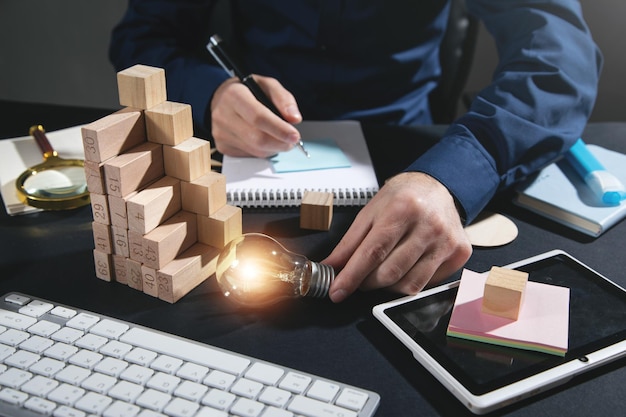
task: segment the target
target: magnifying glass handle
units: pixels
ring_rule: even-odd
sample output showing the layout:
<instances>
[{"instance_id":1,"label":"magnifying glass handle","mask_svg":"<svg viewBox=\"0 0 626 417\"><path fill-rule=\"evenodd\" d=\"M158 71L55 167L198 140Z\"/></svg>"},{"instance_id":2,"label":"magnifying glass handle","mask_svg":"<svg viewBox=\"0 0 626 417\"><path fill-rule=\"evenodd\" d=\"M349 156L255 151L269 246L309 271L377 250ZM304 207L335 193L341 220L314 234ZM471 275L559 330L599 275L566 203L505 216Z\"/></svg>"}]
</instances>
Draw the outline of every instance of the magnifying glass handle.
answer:
<instances>
[{"instance_id":1,"label":"magnifying glass handle","mask_svg":"<svg viewBox=\"0 0 626 417\"><path fill-rule=\"evenodd\" d=\"M29 130L29 134L34 137L38 145L43 153L44 158L46 159L52 156L57 157L57 152L53 148L46 136L45 131L42 125L33 125Z\"/></svg>"}]
</instances>

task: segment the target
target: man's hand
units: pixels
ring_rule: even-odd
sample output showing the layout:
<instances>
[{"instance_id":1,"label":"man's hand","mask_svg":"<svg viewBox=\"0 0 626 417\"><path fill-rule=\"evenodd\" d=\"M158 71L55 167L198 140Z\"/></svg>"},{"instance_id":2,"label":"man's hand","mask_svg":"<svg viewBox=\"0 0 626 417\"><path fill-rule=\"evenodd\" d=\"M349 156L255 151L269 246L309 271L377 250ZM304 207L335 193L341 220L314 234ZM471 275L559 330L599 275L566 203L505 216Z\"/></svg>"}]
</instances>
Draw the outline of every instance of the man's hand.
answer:
<instances>
[{"instance_id":1,"label":"man's hand","mask_svg":"<svg viewBox=\"0 0 626 417\"><path fill-rule=\"evenodd\" d=\"M400 174L390 179L361 211L345 235L331 254L322 262L331 265L339 272L331 286L329 294L333 302L340 302L358 289L367 290L386 287L399 293L416 294L428 284L434 284L448 277L463 266L472 254L472 247L464 230L452 196L442 184L424 173L412 172Z\"/></svg>"},{"instance_id":2,"label":"man's hand","mask_svg":"<svg viewBox=\"0 0 626 417\"><path fill-rule=\"evenodd\" d=\"M215 92L211 102L212 135L215 141L217 150L223 154L234 156L244 156L267 157L274 154L291 149L300 139L300 134L293 125L303 121L294 97L276 79L255 75L254 79L281 113L285 120L280 118L256 99L249 89L235 78L227 79Z\"/></svg>"}]
</instances>

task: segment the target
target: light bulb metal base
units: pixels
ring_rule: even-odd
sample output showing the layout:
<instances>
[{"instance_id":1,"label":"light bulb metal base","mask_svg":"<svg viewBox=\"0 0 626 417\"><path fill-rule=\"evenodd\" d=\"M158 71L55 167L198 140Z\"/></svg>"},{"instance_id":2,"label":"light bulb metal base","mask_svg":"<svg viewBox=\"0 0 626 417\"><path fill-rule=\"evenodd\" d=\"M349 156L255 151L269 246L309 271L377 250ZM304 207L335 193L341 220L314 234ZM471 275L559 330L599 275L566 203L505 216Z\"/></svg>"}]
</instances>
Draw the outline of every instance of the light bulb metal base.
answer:
<instances>
[{"instance_id":1,"label":"light bulb metal base","mask_svg":"<svg viewBox=\"0 0 626 417\"><path fill-rule=\"evenodd\" d=\"M325 298L328 296L329 288L335 277L335 271L331 266L324 264L315 262L311 262L311 276L310 287L305 295L306 297L321 298Z\"/></svg>"}]
</instances>

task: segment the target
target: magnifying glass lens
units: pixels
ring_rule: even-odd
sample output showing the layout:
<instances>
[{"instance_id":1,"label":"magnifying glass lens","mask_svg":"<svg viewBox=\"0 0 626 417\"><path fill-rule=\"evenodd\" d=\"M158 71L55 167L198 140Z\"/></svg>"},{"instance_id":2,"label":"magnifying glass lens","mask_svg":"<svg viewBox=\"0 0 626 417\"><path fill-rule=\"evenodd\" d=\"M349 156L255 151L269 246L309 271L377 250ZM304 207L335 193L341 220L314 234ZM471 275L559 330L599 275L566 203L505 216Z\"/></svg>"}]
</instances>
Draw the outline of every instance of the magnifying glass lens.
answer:
<instances>
[{"instance_id":1,"label":"magnifying glass lens","mask_svg":"<svg viewBox=\"0 0 626 417\"><path fill-rule=\"evenodd\" d=\"M24 189L29 196L41 198L67 198L85 193L87 189L84 167L72 166L62 166L35 172L24 180Z\"/></svg>"}]
</instances>

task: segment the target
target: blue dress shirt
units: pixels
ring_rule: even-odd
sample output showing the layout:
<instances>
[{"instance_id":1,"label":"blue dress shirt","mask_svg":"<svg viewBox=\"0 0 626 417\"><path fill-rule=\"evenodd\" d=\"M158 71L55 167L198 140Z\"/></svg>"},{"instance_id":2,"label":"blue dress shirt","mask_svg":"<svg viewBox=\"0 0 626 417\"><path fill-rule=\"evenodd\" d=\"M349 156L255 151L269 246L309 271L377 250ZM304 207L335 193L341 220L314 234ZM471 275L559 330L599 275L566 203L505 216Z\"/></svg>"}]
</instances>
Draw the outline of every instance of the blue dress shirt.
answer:
<instances>
[{"instance_id":1,"label":"blue dress shirt","mask_svg":"<svg viewBox=\"0 0 626 417\"><path fill-rule=\"evenodd\" d=\"M481 19L495 40L500 60L491 84L479 93L468 112L452 124L443 138L408 167L407 171L426 172L444 184L456 198L467 221L473 220L498 190L506 188L553 161L568 149L580 135L594 104L601 63L601 56L582 17L580 4L573 0L466 0L469 11ZM305 119L348 119L391 124L430 124L428 95L436 87L440 72L438 53L447 19L448 0L228 0L232 21L227 25L231 38L251 72L277 78L295 97ZM204 47L213 33L215 1L183 0L130 0L127 13L112 34L110 57L118 71L138 63L166 68L168 100L190 103L197 129L207 129L210 124L209 104L214 91L228 76L212 59Z\"/></svg>"}]
</instances>

